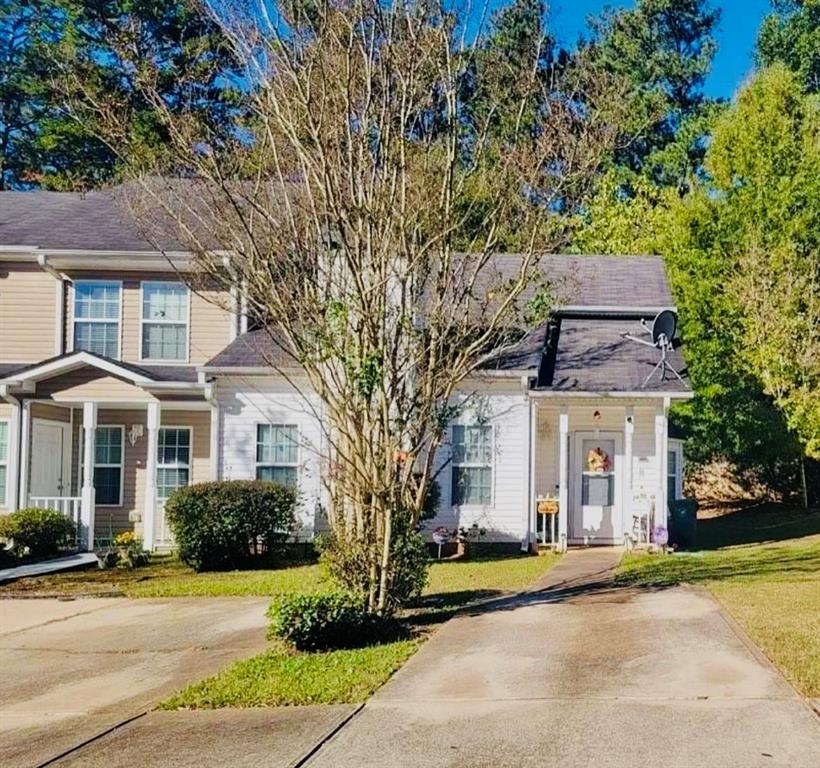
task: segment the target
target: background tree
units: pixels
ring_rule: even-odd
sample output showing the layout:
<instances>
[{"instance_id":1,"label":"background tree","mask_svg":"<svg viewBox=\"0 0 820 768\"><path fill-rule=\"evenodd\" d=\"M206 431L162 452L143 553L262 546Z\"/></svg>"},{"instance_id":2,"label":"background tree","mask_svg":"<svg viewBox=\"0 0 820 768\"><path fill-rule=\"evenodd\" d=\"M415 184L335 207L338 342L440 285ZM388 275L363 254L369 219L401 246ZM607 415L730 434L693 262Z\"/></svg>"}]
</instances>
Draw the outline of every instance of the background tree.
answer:
<instances>
[{"instance_id":1,"label":"background tree","mask_svg":"<svg viewBox=\"0 0 820 768\"><path fill-rule=\"evenodd\" d=\"M820 92L820 0L772 0L773 12L764 20L758 35L756 56L760 66L767 67L778 62L783 63L796 74L806 90L812 92Z\"/></svg>"},{"instance_id":2,"label":"background tree","mask_svg":"<svg viewBox=\"0 0 820 768\"><path fill-rule=\"evenodd\" d=\"M253 311L272 320L268 331L280 354L270 358L271 367L290 379L298 368L319 401L307 400L322 413L337 575L366 592L371 611L390 611L407 576L400 570L416 540L413 534L438 467L436 456L448 424L473 394L465 382L504 351L518 346L524 329L543 319L545 278L538 266L538 253L560 249L569 223L556 204L594 173L617 133L619 82L578 66L565 67L559 79L542 82L535 59L544 43L532 45L517 95L522 113L535 97L545 107L529 120L514 122L493 136L493 109L467 115L462 97L481 38L471 47L463 43L466 19L434 2L355 1L325 5L279 4L275 21L261 25L238 5L221 8L220 23L248 77L246 115L232 133L166 103L155 71L140 72L140 96L155 109L168 140L163 155L134 150L118 101L88 89L73 113L82 116L92 103L96 108L90 126L119 148L140 186L134 198L144 219L172 227L195 255L199 271L227 286L230 279L244 286ZM471 183L489 155L498 179L484 205L480 227L464 237L471 215ZM500 271L494 259L499 246L497 233L513 211L525 245L514 267ZM76 101L85 81L74 76L66 90ZM221 254L234 254L227 274ZM495 95L509 107L508 92ZM457 255L466 242L469 257Z\"/></svg>"},{"instance_id":3,"label":"background tree","mask_svg":"<svg viewBox=\"0 0 820 768\"><path fill-rule=\"evenodd\" d=\"M195 0L104 0L95 3L82 0L3 0L0 4L0 160L4 187L37 185L57 189L82 189L98 186L118 177L118 157L94 129L92 111L79 118L66 110L66 94L52 84L61 71L69 70L83 79L85 89L116 99L129 117L129 130L141 143L141 152L158 152L166 139L150 105L142 100L136 82L149 69L157 78L156 87L166 103L182 111L197 103L201 118L223 123L235 103L226 75L232 68L228 50L214 21ZM128 59L118 54L128 48Z\"/></svg>"},{"instance_id":4,"label":"background tree","mask_svg":"<svg viewBox=\"0 0 820 768\"><path fill-rule=\"evenodd\" d=\"M704 152L703 137L715 105L705 96L703 88L716 48L714 33L721 14L704 0L638 0L634 8L614 10L608 7L600 16L590 18L591 36L582 46L584 53L607 71L620 75L632 85L629 94L630 117L612 159L620 188L628 194L637 174L661 186L681 187L687 184L691 173L699 167Z\"/></svg>"},{"instance_id":5,"label":"background tree","mask_svg":"<svg viewBox=\"0 0 820 768\"><path fill-rule=\"evenodd\" d=\"M42 62L35 54L36 44L42 34L46 23L45 4L32 0L3 0L0 4L0 190L27 183L29 174L37 167L37 150L36 145L39 123L45 111Z\"/></svg>"}]
</instances>

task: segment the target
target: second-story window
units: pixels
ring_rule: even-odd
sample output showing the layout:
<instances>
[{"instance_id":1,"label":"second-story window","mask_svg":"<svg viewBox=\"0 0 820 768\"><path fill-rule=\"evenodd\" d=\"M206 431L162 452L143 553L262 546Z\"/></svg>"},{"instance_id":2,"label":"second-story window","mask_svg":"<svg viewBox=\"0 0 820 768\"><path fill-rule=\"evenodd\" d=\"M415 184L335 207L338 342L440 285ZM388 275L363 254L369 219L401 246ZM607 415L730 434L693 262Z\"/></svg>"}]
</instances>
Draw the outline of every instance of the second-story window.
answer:
<instances>
[{"instance_id":1,"label":"second-story window","mask_svg":"<svg viewBox=\"0 0 820 768\"><path fill-rule=\"evenodd\" d=\"M85 350L108 358L119 358L121 303L121 283L114 281L75 281L74 288L73 346L74 351Z\"/></svg>"},{"instance_id":2,"label":"second-story window","mask_svg":"<svg viewBox=\"0 0 820 768\"><path fill-rule=\"evenodd\" d=\"M145 361L186 362L188 357L188 311L189 293L187 287L179 282L142 282L141 359Z\"/></svg>"}]
</instances>

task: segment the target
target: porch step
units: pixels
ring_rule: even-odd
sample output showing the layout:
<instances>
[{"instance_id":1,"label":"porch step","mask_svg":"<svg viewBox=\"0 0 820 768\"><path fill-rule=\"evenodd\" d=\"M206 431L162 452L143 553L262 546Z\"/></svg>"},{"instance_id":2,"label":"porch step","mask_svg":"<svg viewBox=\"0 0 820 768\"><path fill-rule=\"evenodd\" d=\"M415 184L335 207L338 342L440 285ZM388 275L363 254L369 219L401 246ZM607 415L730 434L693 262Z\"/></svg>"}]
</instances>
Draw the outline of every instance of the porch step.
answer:
<instances>
[{"instance_id":1,"label":"porch step","mask_svg":"<svg viewBox=\"0 0 820 768\"><path fill-rule=\"evenodd\" d=\"M96 554L92 552L83 552L68 556L35 563L27 564L5 569L0 569L0 583L27 577L40 576L65 570L90 566L98 563Z\"/></svg>"}]
</instances>

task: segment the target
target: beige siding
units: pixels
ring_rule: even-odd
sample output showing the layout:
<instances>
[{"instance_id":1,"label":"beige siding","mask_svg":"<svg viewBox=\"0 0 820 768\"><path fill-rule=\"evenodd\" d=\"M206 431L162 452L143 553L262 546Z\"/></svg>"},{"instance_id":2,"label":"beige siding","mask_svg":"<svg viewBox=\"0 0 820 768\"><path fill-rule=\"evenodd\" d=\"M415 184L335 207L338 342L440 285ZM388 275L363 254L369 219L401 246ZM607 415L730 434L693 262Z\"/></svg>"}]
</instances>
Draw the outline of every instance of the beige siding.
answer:
<instances>
[{"instance_id":1,"label":"beige siding","mask_svg":"<svg viewBox=\"0 0 820 768\"><path fill-rule=\"evenodd\" d=\"M55 278L37 267L29 264L8 263L0 265L0 362L34 362L54 356L54 340L56 313L56 299Z\"/></svg>"},{"instance_id":2,"label":"beige siding","mask_svg":"<svg viewBox=\"0 0 820 768\"><path fill-rule=\"evenodd\" d=\"M98 425L121 425L125 428L122 506L97 506L95 527L97 539L107 539L110 531L114 534L127 530L133 530L141 535L143 530L148 436L147 432L146 411L142 409L100 409L98 413ZM161 415L161 426L192 427L191 483L196 483L210 480L210 414L206 411L164 411ZM127 437L131 427L137 424L143 425L143 436L132 446ZM80 455L80 418L75 417L75 457ZM74 462L75 478L75 488L79 488L79 458Z\"/></svg>"},{"instance_id":3,"label":"beige siding","mask_svg":"<svg viewBox=\"0 0 820 768\"><path fill-rule=\"evenodd\" d=\"M207 289L191 291L190 295L188 364L202 364L224 348L230 342L230 315L227 309L228 296L223 292ZM122 322L120 330L121 359L130 362L141 362L141 281L175 281L175 275L167 273L141 273L137 275L96 271L92 272L75 272L68 275L74 280L116 280L122 282ZM66 338L72 338L73 301L69 298L66 316Z\"/></svg>"},{"instance_id":4,"label":"beige siding","mask_svg":"<svg viewBox=\"0 0 820 768\"><path fill-rule=\"evenodd\" d=\"M138 401L147 402L154 399L142 389L122 379L107 374L95 368L84 367L41 382L37 386L36 395L37 399L53 398L68 402L82 402L86 400L109 401Z\"/></svg>"},{"instance_id":5,"label":"beige siding","mask_svg":"<svg viewBox=\"0 0 820 768\"><path fill-rule=\"evenodd\" d=\"M71 409L42 403L32 403L31 408L31 414L32 418L45 419L58 422L69 423L71 419Z\"/></svg>"}]
</instances>

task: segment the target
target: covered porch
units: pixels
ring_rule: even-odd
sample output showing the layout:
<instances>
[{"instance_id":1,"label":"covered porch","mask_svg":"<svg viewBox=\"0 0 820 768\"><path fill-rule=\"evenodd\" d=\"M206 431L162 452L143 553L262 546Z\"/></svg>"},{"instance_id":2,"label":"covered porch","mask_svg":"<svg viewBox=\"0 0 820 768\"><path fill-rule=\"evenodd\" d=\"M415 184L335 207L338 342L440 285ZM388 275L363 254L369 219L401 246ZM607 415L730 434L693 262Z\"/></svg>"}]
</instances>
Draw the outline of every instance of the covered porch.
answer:
<instances>
[{"instance_id":1,"label":"covered porch","mask_svg":"<svg viewBox=\"0 0 820 768\"><path fill-rule=\"evenodd\" d=\"M562 550L574 545L631 545L652 542L657 526L667 527L668 500L682 496L682 443L669 437L668 414L672 399L668 396L626 397L557 397L533 390L530 401L530 494L528 526L530 545L549 546Z\"/></svg>"},{"instance_id":2,"label":"covered porch","mask_svg":"<svg viewBox=\"0 0 820 768\"><path fill-rule=\"evenodd\" d=\"M90 550L106 546L117 533L134 530L148 550L168 548L173 542L165 515L164 502L176 488L216 477L214 441L216 435L218 412L210 386L197 380L177 381L155 378L149 372L82 352L63 357L56 366L48 362L13 374L0 382L0 395L11 404L8 509L35 507L57 510L76 523L79 549ZM168 370L179 380L182 372Z\"/></svg>"}]
</instances>

